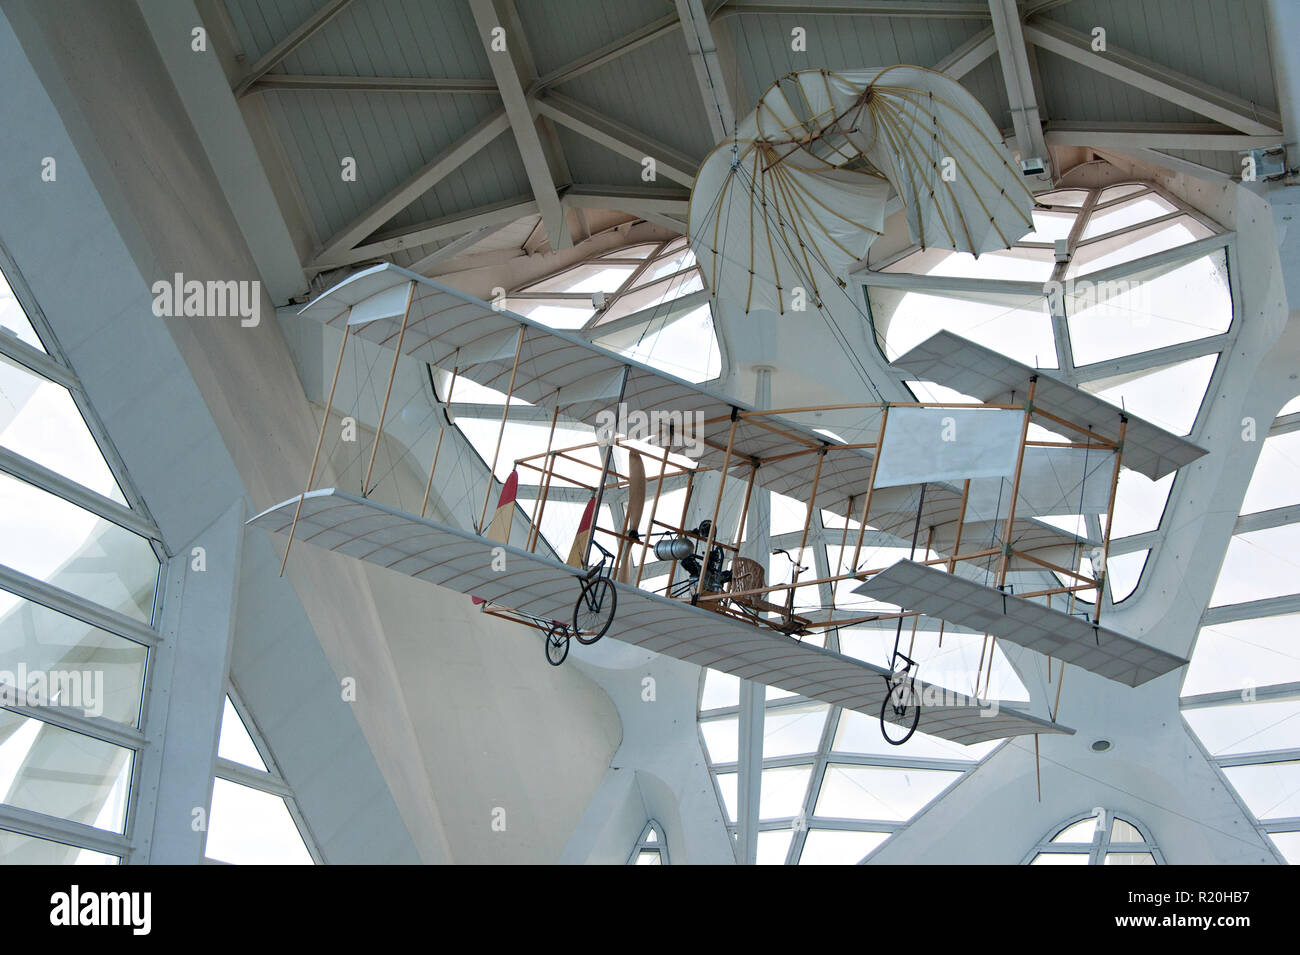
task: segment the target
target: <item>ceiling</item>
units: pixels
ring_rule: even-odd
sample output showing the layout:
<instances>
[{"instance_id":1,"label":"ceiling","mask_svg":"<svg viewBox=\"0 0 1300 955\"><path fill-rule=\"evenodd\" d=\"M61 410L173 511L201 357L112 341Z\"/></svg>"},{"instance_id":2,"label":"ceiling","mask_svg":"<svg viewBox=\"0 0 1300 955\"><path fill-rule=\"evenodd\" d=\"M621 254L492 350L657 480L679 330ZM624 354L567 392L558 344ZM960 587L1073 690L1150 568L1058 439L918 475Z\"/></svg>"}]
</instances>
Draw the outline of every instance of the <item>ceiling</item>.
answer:
<instances>
[{"instance_id":1,"label":"ceiling","mask_svg":"<svg viewBox=\"0 0 1300 955\"><path fill-rule=\"evenodd\" d=\"M292 244L299 290L382 259L434 275L582 245L592 236L642 220L668 231L684 231L689 188L698 164L767 86L791 70L860 68L904 62L940 69L959 77L1024 156L1050 155L1054 176L1098 153L1138 158L1214 181L1240 173L1242 150L1274 145L1282 140L1263 0L1031 0L864 2L860 0L626 0L615 5L577 0L201 0L198 4ZM647 181L644 158L655 159L654 180Z\"/></svg>"}]
</instances>

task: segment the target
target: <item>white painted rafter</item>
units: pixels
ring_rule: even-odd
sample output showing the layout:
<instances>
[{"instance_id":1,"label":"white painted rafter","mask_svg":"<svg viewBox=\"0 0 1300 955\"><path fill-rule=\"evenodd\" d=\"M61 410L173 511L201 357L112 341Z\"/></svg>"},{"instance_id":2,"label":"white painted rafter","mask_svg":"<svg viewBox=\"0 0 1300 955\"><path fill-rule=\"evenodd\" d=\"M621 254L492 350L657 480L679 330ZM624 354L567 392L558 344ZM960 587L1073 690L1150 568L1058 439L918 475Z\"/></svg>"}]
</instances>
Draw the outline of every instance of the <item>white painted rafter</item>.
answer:
<instances>
[{"instance_id":1,"label":"white painted rafter","mask_svg":"<svg viewBox=\"0 0 1300 955\"><path fill-rule=\"evenodd\" d=\"M654 140L640 132L562 94L549 92L535 102L539 113L576 132L595 143L640 163L647 157L655 159L657 173L682 185L692 186L699 162L681 152Z\"/></svg>"},{"instance_id":2,"label":"white painted rafter","mask_svg":"<svg viewBox=\"0 0 1300 955\"><path fill-rule=\"evenodd\" d=\"M538 203L527 197L516 197L502 202L473 208L441 218L420 223L397 231L379 234L368 244L317 259L313 267L320 270L385 258L396 252L458 237L485 226L509 224L525 216L539 214Z\"/></svg>"},{"instance_id":3,"label":"white painted rafter","mask_svg":"<svg viewBox=\"0 0 1300 955\"><path fill-rule=\"evenodd\" d=\"M989 0L995 38L1016 136L1022 151L1022 159L1039 158L1048 166L1042 179L1051 180L1051 160L1043 134L1040 114L1016 0Z\"/></svg>"},{"instance_id":4,"label":"white painted rafter","mask_svg":"<svg viewBox=\"0 0 1300 955\"><path fill-rule=\"evenodd\" d=\"M311 15L253 64L233 90L238 99L250 92L256 83L285 58L344 10L353 0L328 0Z\"/></svg>"},{"instance_id":5,"label":"white painted rafter","mask_svg":"<svg viewBox=\"0 0 1300 955\"><path fill-rule=\"evenodd\" d=\"M507 29L509 18L500 14L492 0L469 0L469 4L499 90L510 124L537 206L541 213L551 248L556 251L572 247L572 240L565 222L564 213L533 112L526 97L515 52L523 42L522 36L514 35ZM502 36L503 30L506 50L492 49L497 37Z\"/></svg>"},{"instance_id":6,"label":"white painted rafter","mask_svg":"<svg viewBox=\"0 0 1300 955\"><path fill-rule=\"evenodd\" d=\"M1179 106L1251 135L1280 135L1281 121L1277 113L1110 44L1104 52L1094 52L1091 47L1091 38L1059 23L1042 20L1033 20L1022 25L1025 41Z\"/></svg>"},{"instance_id":7,"label":"white painted rafter","mask_svg":"<svg viewBox=\"0 0 1300 955\"><path fill-rule=\"evenodd\" d=\"M735 116L720 64L717 47L714 41L702 0L675 0L677 12L686 40L687 50L700 88L707 120L715 143L723 141L731 134L735 126Z\"/></svg>"},{"instance_id":8,"label":"white painted rafter","mask_svg":"<svg viewBox=\"0 0 1300 955\"><path fill-rule=\"evenodd\" d=\"M352 249L355 245L391 219L509 128L510 124L505 110L501 109L486 117L408 179L325 242L314 258L313 265L320 268L322 262L338 264L334 259Z\"/></svg>"}]
</instances>

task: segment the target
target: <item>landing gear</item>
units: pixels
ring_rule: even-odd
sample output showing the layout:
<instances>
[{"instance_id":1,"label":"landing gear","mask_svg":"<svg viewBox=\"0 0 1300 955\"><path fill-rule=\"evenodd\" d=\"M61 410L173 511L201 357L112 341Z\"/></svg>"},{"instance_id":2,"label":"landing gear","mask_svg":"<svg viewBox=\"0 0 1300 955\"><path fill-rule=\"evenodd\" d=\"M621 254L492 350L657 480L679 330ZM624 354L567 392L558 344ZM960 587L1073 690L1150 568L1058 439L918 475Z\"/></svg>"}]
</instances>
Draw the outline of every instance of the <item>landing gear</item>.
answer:
<instances>
[{"instance_id":1,"label":"landing gear","mask_svg":"<svg viewBox=\"0 0 1300 955\"><path fill-rule=\"evenodd\" d=\"M617 602L617 592L608 576L600 574L585 581L574 608L573 632L579 642L585 645L593 644L605 635L613 620Z\"/></svg>"},{"instance_id":2,"label":"landing gear","mask_svg":"<svg viewBox=\"0 0 1300 955\"><path fill-rule=\"evenodd\" d=\"M883 738L892 745L899 746L907 742L915 732L919 723L921 704L912 674L916 663L896 650L891 673L885 677L887 692L881 706L880 723ZM891 736L891 727L896 731L906 730L902 737Z\"/></svg>"},{"instance_id":3,"label":"landing gear","mask_svg":"<svg viewBox=\"0 0 1300 955\"><path fill-rule=\"evenodd\" d=\"M553 623L545 635L544 640L545 652L547 660L552 666L559 666L564 663L569 651L570 643L570 636L568 630L563 624Z\"/></svg>"}]
</instances>

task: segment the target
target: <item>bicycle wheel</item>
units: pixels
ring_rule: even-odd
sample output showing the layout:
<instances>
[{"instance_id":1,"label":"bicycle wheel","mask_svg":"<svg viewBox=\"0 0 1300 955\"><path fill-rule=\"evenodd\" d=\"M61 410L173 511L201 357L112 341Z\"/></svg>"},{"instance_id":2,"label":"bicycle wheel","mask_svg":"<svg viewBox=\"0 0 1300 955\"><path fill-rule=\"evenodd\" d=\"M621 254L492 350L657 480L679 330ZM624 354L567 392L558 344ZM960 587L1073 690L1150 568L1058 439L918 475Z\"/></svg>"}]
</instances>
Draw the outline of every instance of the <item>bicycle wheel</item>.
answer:
<instances>
[{"instance_id":1,"label":"bicycle wheel","mask_svg":"<svg viewBox=\"0 0 1300 955\"><path fill-rule=\"evenodd\" d=\"M546 634L544 638L544 645L547 661L554 666L559 666L564 663L569 651L570 638L566 628L559 624L554 624Z\"/></svg>"},{"instance_id":2,"label":"bicycle wheel","mask_svg":"<svg viewBox=\"0 0 1300 955\"><path fill-rule=\"evenodd\" d=\"M573 624L574 634L579 642L585 645L593 644L604 636L613 620L617 601L616 590L607 576L598 576L584 583L580 594L575 604Z\"/></svg>"},{"instance_id":3,"label":"bicycle wheel","mask_svg":"<svg viewBox=\"0 0 1300 955\"><path fill-rule=\"evenodd\" d=\"M911 680L904 680L897 683L887 682L889 690L882 703L880 715L881 732L885 740L892 745L899 746L907 742L918 728L920 710L920 700ZM888 727L892 725L906 730L905 735L896 739L891 737Z\"/></svg>"}]
</instances>

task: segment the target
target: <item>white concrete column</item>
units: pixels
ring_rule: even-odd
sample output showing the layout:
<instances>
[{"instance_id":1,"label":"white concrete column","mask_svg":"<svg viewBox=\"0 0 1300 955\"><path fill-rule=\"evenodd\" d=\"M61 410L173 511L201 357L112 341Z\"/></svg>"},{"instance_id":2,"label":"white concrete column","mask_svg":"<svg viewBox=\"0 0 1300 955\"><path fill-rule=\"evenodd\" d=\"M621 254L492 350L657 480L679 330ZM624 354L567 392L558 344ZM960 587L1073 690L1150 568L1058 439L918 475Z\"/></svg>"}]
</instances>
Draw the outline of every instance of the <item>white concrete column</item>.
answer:
<instances>
[{"instance_id":1,"label":"white concrete column","mask_svg":"<svg viewBox=\"0 0 1300 955\"><path fill-rule=\"evenodd\" d=\"M147 741L137 776L139 792L133 829L132 863L167 864L198 864L203 857L234 625L245 512L240 500L178 552L167 564L160 630L163 642L153 653L146 713Z\"/></svg>"}]
</instances>

